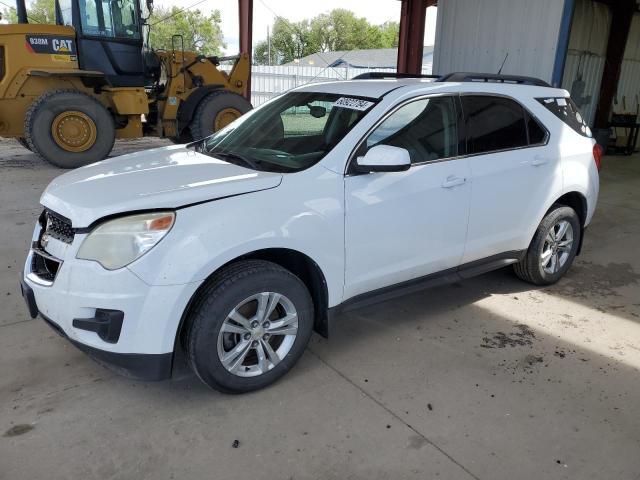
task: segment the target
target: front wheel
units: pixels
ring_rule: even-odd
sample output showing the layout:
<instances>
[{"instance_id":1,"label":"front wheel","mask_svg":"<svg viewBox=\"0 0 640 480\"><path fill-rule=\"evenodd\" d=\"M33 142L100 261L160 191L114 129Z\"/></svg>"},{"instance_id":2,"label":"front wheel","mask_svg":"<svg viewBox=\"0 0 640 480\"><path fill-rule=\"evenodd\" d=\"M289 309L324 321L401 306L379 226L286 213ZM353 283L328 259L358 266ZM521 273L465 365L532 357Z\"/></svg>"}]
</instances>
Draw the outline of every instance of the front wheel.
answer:
<instances>
[{"instance_id":1,"label":"front wheel","mask_svg":"<svg viewBox=\"0 0 640 480\"><path fill-rule=\"evenodd\" d=\"M260 389L274 382L292 368L304 351L311 336L313 323L313 304L307 289L300 279L287 270L271 262L250 260L232 264L216 274L200 294L187 317L182 336L183 344L191 367L202 381L212 388L227 393L241 393Z\"/></svg>"},{"instance_id":2,"label":"front wheel","mask_svg":"<svg viewBox=\"0 0 640 480\"><path fill-rule=\"evenodd\" d=\"M104 159L111 152L115 139L115 128L113 118L107 109L95 98L81 92L66 90L55 90L47 92L34 101L27 113L25 120L25 137L30 149L55 166L62 168L75 168Z\"/></svg>"},{"instance_id":3,"label":"front wheel","mask_svg":"<svg viewBox=\"0 0 640 480\"><path fill-rule=\"evenodd\" d=\"M572 208L560 205L554 205L550 212L545 216L538 228L523 260L513 266L517 276L523 280L536 285L550 285L557 282L569 269L576 255L580 241L581 229L580 219Z\"/></svg>"}]
</instances>

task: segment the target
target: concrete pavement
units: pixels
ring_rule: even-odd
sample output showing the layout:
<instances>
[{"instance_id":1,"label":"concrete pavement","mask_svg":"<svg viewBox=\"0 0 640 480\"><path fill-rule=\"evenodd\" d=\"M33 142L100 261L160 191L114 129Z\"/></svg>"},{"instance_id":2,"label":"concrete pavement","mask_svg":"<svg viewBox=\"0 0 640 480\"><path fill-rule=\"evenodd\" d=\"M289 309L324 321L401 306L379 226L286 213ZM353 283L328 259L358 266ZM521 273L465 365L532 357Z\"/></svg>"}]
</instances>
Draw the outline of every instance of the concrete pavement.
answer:
<instances>
[{"instance_id":1,"label":"concrete pavement","mask_svg":"<svg viewBox=\"0 0 640 480\"><path fill-rule=\"evenodd\" d=\"M581 255L567 277L551 288L537 289L516 279L508 268L454 285L421 292L342 316L329 342L316 336L299 365L275 386L249 395L227 396L206 389L180 361L174 380L147 384L120 378L87 358L38 319L30 320L16 285L35 219L39 213L38 196L49 180L60 173L17 145L0 140L0 479L173 479L438 479L640 479L640 232L640 157L605 157L600 204ZM159 141L120 144L118 152L147 146Z\"/></svg>"}]
</instances>

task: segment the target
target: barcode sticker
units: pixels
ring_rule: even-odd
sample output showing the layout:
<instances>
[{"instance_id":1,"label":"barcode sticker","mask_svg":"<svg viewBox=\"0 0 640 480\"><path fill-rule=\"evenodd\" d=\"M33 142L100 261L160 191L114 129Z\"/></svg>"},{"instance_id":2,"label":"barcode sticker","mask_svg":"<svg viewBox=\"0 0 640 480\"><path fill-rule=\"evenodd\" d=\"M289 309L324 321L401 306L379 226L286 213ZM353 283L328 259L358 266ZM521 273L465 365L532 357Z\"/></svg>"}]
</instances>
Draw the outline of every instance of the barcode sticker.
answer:
<instances>
[{"instance_id":1,"label":"barcode sticker","mask_svg":"<svg viewBox=\"0 0 640 480\"><path fill-rule=\"evenodd\" d=\"M366 100L359 99L347 97L340 97L334 104L335 107L339 107L351 109L355 110L364 111L370 108L374 103Z\"/></svg>"}]
</instances>

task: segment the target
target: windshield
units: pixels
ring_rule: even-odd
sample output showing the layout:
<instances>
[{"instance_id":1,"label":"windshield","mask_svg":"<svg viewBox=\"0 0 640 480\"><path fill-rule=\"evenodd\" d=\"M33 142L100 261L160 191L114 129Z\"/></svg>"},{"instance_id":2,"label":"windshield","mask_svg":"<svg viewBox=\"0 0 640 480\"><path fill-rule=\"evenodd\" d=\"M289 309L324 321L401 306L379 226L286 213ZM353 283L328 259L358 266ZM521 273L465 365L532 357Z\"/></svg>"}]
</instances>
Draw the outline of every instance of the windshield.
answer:
<instances>
[{"instance_id":1,"label":"windshield","mask_svg":"<svg viewBox=\"0 0 640 480\"><path fill-rule=\"evenodd\" d=\"M359 97L348 97L336 94L312 92L292 92L278 98L242 117L225 128L204 139L197 148L202 153L220 156L226 160L256 169L280 172L293 172L306 169L320 161L366 114L376 103L375 99Z\"/></svg>"}]
</instances>

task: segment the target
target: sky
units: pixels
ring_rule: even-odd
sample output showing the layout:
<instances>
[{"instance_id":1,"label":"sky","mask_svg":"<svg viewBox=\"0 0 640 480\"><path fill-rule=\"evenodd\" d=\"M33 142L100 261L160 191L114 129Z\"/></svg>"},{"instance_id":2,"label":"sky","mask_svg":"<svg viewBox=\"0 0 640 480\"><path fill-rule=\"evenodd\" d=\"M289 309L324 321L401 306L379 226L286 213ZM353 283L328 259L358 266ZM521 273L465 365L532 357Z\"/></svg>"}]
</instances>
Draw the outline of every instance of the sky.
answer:
<instances>
[{"instance_id":1,"label":"sky","mask_svg":"<svg viewBox=\"0 0 640 480\"><path fill-rule=\"evenodd\" d=\"M254 44L267 38L267 27L272 25L277 15L292 21L297 21L324 13L336 8L345 8L351 10L359 17L365 17L371 24L381 24L387 21L399 21L401 1L395 0L323 0L319 1L307 0L254 0L253 33L253 40ZM233 0L205 0L194 7L206 12L216 9L221 11L223 33L227 47L225 54L233 54L238 53L238 2ZM436 7L430 7L427 11L427 18L425 28L425 45L433 45L435 36ZM154 0L155 5L186 7L196 4L199 0Z\"/></svg>"}]
</instances>

